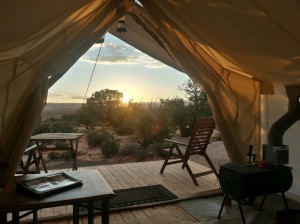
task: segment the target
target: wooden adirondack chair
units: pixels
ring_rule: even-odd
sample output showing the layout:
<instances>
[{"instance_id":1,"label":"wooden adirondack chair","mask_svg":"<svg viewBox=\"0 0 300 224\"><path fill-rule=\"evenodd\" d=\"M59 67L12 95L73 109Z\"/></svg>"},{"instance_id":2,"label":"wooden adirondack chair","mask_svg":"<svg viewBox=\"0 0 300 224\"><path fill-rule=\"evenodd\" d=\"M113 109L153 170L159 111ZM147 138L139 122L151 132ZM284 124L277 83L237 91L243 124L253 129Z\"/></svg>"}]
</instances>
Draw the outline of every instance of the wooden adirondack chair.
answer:
<instances>
[{"instance_id":1,"label":"wooden adirondack chair","mask_svg":"<svg viewBox=\"0 0 300 224\"><path fill-rule=\"evenodd\" d=\"M190 138L187 144L183 142L170 139L165 139L165 141L171 143L171 147L167 149L168 153L166 158L160 171L160 173L163 173L167 165L178 163L183 163L181 168L186 168L194 183L198 186L198 181L197 183L196 177L197 177L213 173L219 178L219 175L212 162L206 152L207 147L210 142L211 136L215 127L215 123L213 117L201 117L197 119L195 124ZM210 166L211 170L195 174L192 171L188 163L189 158L193 155L200 155L204 157ZM178 158L174 160L168 161L172 156Z\"/></svg>"}]
</instances>

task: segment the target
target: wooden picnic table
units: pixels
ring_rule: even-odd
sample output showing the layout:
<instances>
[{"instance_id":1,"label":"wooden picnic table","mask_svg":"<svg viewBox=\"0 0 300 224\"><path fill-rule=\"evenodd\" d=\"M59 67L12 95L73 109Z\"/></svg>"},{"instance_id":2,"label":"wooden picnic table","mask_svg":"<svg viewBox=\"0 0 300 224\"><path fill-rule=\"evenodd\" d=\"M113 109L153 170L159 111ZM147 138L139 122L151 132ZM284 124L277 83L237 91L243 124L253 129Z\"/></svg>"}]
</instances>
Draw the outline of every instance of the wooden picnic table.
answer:
<instances>
[{"instance_id":1,"label":"wooden picnic table","mask_svg":"<svg viewBox=\"0 0 300 224\"><path fill-rule=\"evenodd\" d=\"M33 135L30 140L35 142L37 146L38 154L38 167L40 163L41 160L43 168L46 173L48 172L43 155L43 152L50 151L71 151L72 153L73 165L73 170L77 170L77 163L76 163L78 147L79 138L83 136L85 134L83 133L43 133L41 134ZM50 146L46 143L57 141L67 142L68 144L62 146L48 147Z\"/></svg>"}]
</instances>

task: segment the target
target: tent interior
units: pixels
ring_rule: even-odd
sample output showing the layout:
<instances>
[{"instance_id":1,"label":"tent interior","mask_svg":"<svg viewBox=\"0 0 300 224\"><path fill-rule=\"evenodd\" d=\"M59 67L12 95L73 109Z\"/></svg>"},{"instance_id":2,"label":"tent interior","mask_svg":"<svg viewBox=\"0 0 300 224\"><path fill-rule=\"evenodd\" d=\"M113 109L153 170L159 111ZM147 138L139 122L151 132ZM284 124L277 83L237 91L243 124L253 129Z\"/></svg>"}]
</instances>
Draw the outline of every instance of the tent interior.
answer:
<instances>
[{"instance_id":1,"label":"tent interior","mask_svg":"<svg viewBox=\"0 0 300 224\"><path fill-rule=\"evenodd\" d=\"M0 33L0 115L0 161L6 161L10 166L4 169L4 182L14 175L25 148L46 103L48 88L58 81L73 64L99 39L109 32L147 54L174 68L184 72L207 92L216 123L231 161L237 162L246 161L246 153L249 144L254 145L254 152L261 157L262 145L267 143L268 132L272 124L296 104L300 93L300 2L295 0L287 1L263 1L249 0L243 1L233 0L221 1L189 0L176 1L172 0L141 0L137 2L130 0L65 0L63 4L58 0L46 1L29 0L25 1L9 1L1 2L0 13L1 26ZM290 159L289 164L293 169L294 182L289 192L300 196L300 165L299 136L300 124L297 120L286 132L283 137L283 143L289 146ZM126 33L116 33L117 20L126 15ZM291 94L287 95L287 90L292 88Z\"/></svg>"}]
</instances>

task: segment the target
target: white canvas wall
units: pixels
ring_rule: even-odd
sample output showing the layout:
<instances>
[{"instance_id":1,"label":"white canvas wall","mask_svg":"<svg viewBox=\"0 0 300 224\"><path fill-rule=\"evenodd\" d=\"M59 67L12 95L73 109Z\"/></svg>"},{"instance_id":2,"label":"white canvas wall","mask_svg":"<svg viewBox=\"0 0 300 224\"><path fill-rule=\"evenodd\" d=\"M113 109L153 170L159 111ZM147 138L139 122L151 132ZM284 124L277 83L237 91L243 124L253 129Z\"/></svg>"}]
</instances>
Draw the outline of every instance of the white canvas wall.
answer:
<instances>
[{"instance_id":1,"label":"white canvas wall","mask_svg":"<svg viewBox=\"0 0 300 224\"><path fill-rule=\"evenodd\" d=\"M267 96L262 96L262 113L261 120L262 128L261 132L262 136L262 144L267 144L267 134L269 129L274 122L287 112L288 108L288 98L287 98L284 86L280 85L274 85L275 89L275 94ZM300 196L300 149L299 145L300 139L300 121L298 121L290 127L285 133L283 139L283 144L289 145L289 163L288 165L292 167L293 179L293 184L289 192L298 196Z\"/></svg>"}]
</instances>

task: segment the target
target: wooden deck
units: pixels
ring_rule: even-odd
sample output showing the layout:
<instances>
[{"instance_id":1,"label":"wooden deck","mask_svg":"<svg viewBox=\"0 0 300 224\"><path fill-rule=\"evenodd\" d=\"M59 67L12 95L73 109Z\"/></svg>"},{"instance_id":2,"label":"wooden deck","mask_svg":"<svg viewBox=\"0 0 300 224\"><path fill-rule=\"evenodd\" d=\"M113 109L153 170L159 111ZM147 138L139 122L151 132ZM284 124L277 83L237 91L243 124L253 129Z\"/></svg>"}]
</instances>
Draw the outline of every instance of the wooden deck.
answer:
<instances>
[{"instance_id":1,"label":"wooden deck","mask_svg":"<svg viewBox=\"0 0 300 224\"><path fill-rule=\"evenodd\" d=\"M199 186L195 186L186 170L182 169L180 164L171 165L167 166L163 174L159 172L162 165L163 161L152 161L148 162L142 162L100 166L81 168L79 169L97 169L113 190L157 184L161 184L173 193L179 197L177 201L195 198L205 195L220 193L220 186L218 181L214 174L210 174L202 177L197 178ZM166 204L157 203L150 206L124 210L112 211L110 215L110 223L114 224L137 223L193 223L199 222L174 202ZM63 207L58 207L45 209L38 211L39 223L56 224L71 224L72 222L70 218L72 213L72 206L65 206ZM194 172L199 172L208 170L208 168L191 161L189 163ZM101 223L101 214L97 215L95 223ZM84 216L80 219L82 224L88 223ZM23 223L30 223L30 216ZM52 171L57 172L57 170Z\"/></svg>"}]
</instances>

